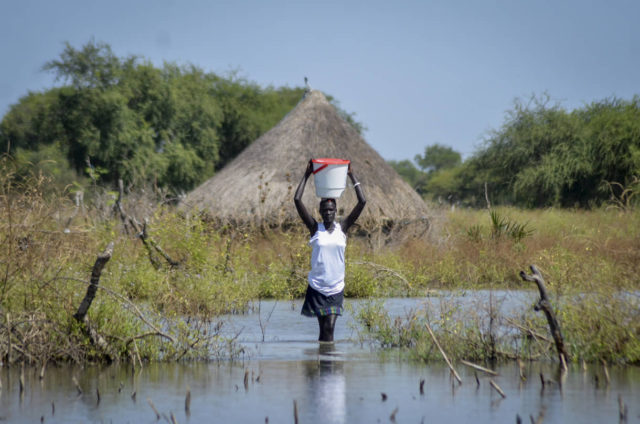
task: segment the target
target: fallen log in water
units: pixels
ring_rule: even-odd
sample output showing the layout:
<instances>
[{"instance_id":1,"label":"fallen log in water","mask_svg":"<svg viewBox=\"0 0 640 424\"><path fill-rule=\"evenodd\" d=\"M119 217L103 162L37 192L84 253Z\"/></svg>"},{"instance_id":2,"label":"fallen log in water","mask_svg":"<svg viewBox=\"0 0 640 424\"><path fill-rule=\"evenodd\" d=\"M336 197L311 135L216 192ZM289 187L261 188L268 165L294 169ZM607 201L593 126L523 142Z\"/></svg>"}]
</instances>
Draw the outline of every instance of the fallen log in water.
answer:
<instances>
[{"instance_id":1,"label":"fallen log in water","mask_svg":"<svg viewBox=\"0 0 640 424\"><path fill-rule=\"evenodd\" d=\"M502 398L506 398L506 395L502 389L495 383L493 379L490 379L490 385L499 393Z\"/></svg>"},{"instance_id":2,"label":"fallen log in water","mask_svg":"<svg viewBox=\"0 0 640 424\"><path fill-rule=\"evenodd\" d=\"M464 360L460 360L461 363L472 368L494 376L500 375L496 372L492 370L473 363Z\"/></svg>"}]
</instances>

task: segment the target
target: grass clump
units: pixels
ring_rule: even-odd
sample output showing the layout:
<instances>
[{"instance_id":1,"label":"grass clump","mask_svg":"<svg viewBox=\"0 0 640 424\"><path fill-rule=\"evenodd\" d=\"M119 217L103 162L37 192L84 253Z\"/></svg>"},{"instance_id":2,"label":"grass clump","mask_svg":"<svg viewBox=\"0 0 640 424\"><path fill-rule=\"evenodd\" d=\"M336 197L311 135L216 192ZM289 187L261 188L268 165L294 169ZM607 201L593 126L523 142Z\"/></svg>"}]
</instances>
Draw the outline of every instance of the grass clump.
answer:
<instances>
[{"instance_id":1,"label":"grass clump","mask_svg":"<svg viewBox=\"0 0 640 424\"><path fill-rule=\"evenodd\" d=\"M640 286L636 276L640 268L640 210L622 212L614 209L582 210L549 209L539 210L523 210L507 207L499 207L491 211L483 210L458 209L446 212L446 219L442 222L439 236L428 239L414 239L398 245L368 253L370 262L393 269L407 280L416 293L434 288L453 289L522 288L523 284L517 274L518 270L534 264L546 274L548 280L565 287L587 290L590 284L599 285L617 290L637 290Z\"/></svg>"},{"instance_id":2,"label":"grass clump","mask_svg":"<svg viewBox=\"0 0 640 424\"><path fill-rule=\"evenodd\" d=\"M403 316L392 318L380 301L365 302L355 313L359 328L361 341L368 342L381 349L399 348L411 358L425 362L443 359L426 328L428 322L449 358L454 360L463 359L478 362L492 362L517 359L528 360L557 360L554 344L544 314L533 310L533 301L519 309L507 311L504 307L505 295L488 291L476 291L469 293L454 291L427 300L423 307L408 312ZM640 364L640 298L637 293L619 292L613 293L600 290L587 293L566 293L560 296L556 293L555 309L571 360L594 362L604 360L611 363Z\"/></svg>"},{"instance_id":3,"label":"grass clump","mask_svg":"<svg viewBox=\"0 0 640 424\"><path fill-rule=\"evenodd\" d=\"M4 172L0 177L0 356L5 364L15 362L42 363L58 361L170 360L192 358L211 358L234 349L231 341L220 336L219 316L224 313L242 311L257 293L246 276L229 272L225 266L224 243L218 243L220 236L205 232L202 220L188 220L162 207L148 219L149 234L168 256L175 258L177 265L169 265L155 250L146 248L137 235L126 232L117 216L96 207L103 204L110 210L108 201L76 205L66 193L52 193L46 179L39 176L17 177L11 171L11 161L1 157ZM73 318L87 290L94 261L109 241L115 243L114 253L101 272L97 294L87 314L91 329ZM106 342L98 345L90 330Z\"/></svg>"}]
</instances>

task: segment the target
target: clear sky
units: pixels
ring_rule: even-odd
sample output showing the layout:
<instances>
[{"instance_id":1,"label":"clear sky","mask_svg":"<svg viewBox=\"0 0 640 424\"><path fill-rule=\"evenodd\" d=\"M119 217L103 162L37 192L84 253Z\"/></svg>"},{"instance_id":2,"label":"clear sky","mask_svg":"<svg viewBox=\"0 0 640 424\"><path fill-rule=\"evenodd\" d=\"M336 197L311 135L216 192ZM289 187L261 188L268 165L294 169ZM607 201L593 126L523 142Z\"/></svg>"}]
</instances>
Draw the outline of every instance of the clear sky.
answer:
<instances>
[{"instance_id":1,"label":"clear sky","mask_svg":"<svg viewBox=\"0 0 640 424\"><path fill-rule=\"evenodd\" d=\"M411 159L433 143L447 144L468 158L492 129L499 129L515 98L525 99L545 93L569 110L612 96L627 99L640 92L640 0L503 0L376 1L206 0L0 0L0 116L29 91L40 91L55 84L51 75L41 71L42 64L59 56L66 40L78 49L90 40L109 43L117 56L140 55L161 67L163 61L196 65L202 69L222 74L236 69L240 75L263 86L302 86L306 75L312 87L337 97L343 109L356 113L356 119L366 125L365 139L386 159Z\"/></svg>"}]
</instances>

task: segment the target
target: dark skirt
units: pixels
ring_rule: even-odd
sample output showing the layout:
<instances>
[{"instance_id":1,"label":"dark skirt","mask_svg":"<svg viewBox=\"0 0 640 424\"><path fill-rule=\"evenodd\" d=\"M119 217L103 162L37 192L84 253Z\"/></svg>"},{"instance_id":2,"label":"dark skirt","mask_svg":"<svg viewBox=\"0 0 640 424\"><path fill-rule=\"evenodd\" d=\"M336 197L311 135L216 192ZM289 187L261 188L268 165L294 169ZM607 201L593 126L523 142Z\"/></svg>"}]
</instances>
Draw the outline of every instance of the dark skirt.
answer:
<instances>
[{"instance_id":1,"label":"dark skirt","mask_svg":"<svg viewBox=\"0 0 640 424\"><path fill-rule=\"evenodd\" d=\"M308 286L305 297L305 300L300 314L310 317L319 316L324 316L333 314L338 315L342 315L343 309L344 291L334 295L326 296L312 288L311 286Z\"/></svg>"}]
</instances>

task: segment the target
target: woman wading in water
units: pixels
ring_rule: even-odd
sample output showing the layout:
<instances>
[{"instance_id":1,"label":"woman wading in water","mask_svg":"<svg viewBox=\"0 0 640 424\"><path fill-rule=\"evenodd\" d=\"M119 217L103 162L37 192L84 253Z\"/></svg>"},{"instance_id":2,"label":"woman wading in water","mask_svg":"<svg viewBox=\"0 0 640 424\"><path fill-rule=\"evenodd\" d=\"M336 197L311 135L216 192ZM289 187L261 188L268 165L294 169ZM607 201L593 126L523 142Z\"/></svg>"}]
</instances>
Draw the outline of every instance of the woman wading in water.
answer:
<instances>
[{"instance_id":1,"label":"woman wading in water","mask_svg":"<svg viewBox=\"0 0 640 424\"><path fill-rule=\"evenodd\" d=\"M317 317L319 326L319 341L332 342L337 316L342 314L343 308L345 264L346 233L360 215L366 203L364 195L359 183L356 179L349 164L348 175L352 182L358 199L358 203L347 217L340 223L335 222L337 207L335 198L323 198L320 202L319 211L323 221L318 223L309 213L302 202L302 198L307 180L313 172L313 163L309 161L304 175L297 188L294 198L295 205L299 215L309 230L311 236L309 243L312 248L311 263L311 270L308 275L308 287L301 313L306 316Z\"/></svg>"}]
</instances>

